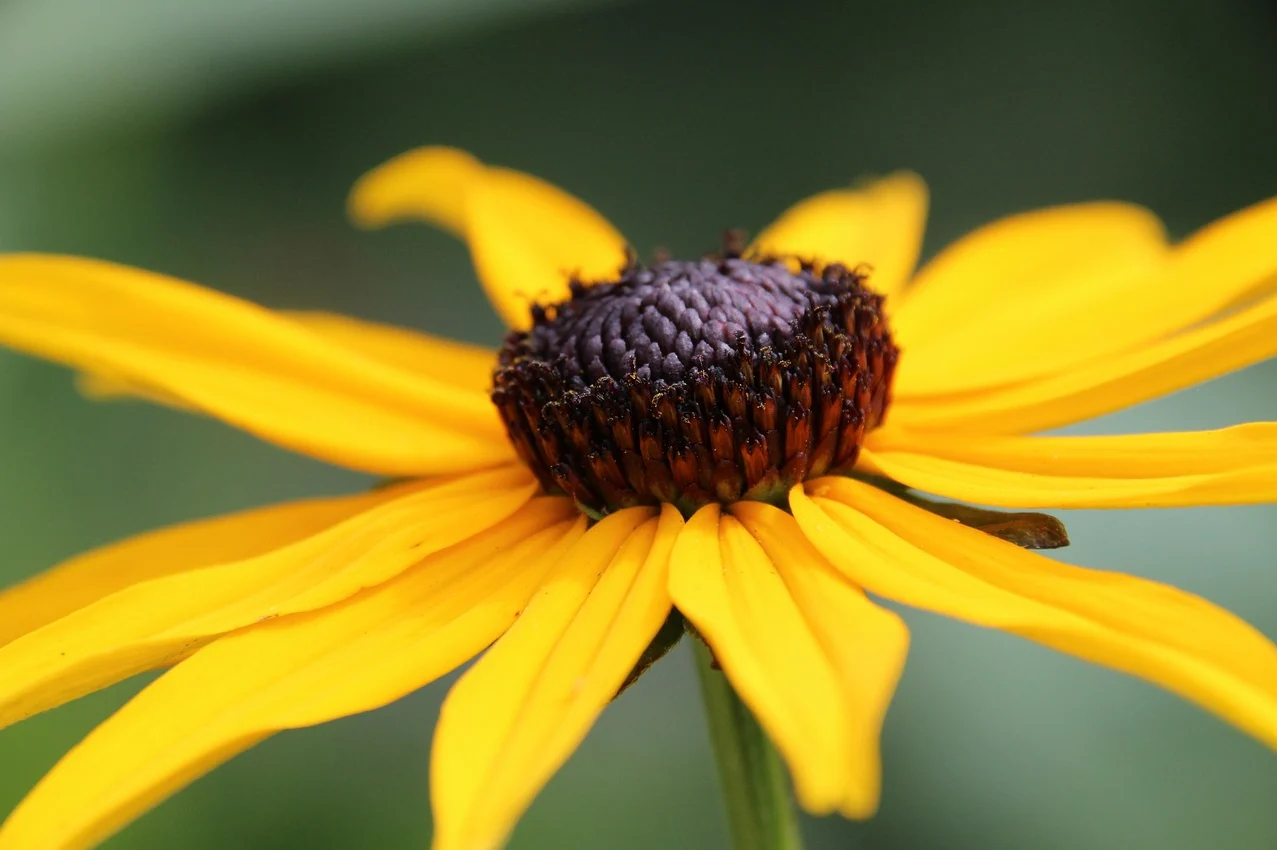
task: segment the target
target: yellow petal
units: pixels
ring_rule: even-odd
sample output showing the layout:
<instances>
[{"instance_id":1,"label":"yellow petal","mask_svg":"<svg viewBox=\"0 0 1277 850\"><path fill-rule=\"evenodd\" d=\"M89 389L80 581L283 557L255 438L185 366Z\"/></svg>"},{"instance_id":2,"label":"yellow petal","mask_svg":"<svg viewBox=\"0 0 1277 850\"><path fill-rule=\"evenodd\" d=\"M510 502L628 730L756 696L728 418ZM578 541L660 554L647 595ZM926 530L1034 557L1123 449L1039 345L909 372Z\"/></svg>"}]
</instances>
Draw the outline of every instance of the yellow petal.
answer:
<instances>
[{"instance_id":1,"label":"yellow petal","mask_svg":"<svg viewBox=\"0 0 1277 850\"><path fill-rule=\"evenodd\" d=\"M809 623L844 689L850 744L846 757L850 775L839 810L847 817L868 818L877 810L881 787L880 736L885 715L904 667L909 639L907 628L898 616L870 602L860 590L848 584L810 544L791 515L765 503L745 501L733 505L731 510L762 546Z\"/></svg>"},{"instance_id":2,"label":"yellow petal","mask_svg":"<svg viewBox=\"0 0 1277 850\"><path fill-rule=\"evenodd\" d=\"M1151 238L1145 250L1106 260L1110 267L1066 265L1059 270L987 298L973 297L970 305L942 328L930 327L925 338L907 339L910 328L906 314L902 332L911 352L898 373L895 388L897 396L950 394L976 388L999 386L1051 374L1141 346L1209 319L1225 309L1277 287L1277 199L1238 212L1207 226L1171 251L1161 251Z\"/></svg>"},{"instance_id":3,"label":"yellow petal","mask_svg":"<svg viewBox=\"0 0 1277 850\"><path fill-rule=\"evenodd\" d=\"M820 814L835 810L842 800L850 772L843 756L850 748L849 734L841 721L844 698L822 650L765 553L732 516L720 516L717 504L701 508L688 522L672 553L670 590L676 606L706 640L731 683L790 765L800 803L808 810Z\"/></svg>"},{"instance_id":4,"label":"yellow petal","mask_svg":"<svg viewBox=\"0 0 1277 850\"><path fill-rule=\"evenodd\" d=\"M472 475L403 495L285 547L250 558L161 577L131 585L0 647L0 727L143 671L169 663L216 636L274 617L322 608L389 579L431 554L494 527L526 505L537 487L525 469L513 468Z\"/></svg>"},{"instance_id":5,"label":"yellow petal","mask_svg":"<svg viewBox=\"0 0 1277 850\"><path fill-rule=\"evenodd\" d=\"M451 340L396 326L360 320L339 314L314 311L283 311L283 315L336 344L387 364L436 381L465 390L486 392L490 390L497 357L496 350ZM179 398L156 388L144 386L117 375L99 374L83 374L77 377L80 390L91 399L108 401L129 398L137 398L190 411L191 407Z\"/></svg>"},{"instance_id":6,"label":"yellow petal","mask_svg":"<svg viewBox=\"0 0 1277 850\"><path fill-rule=\"evenodd\" d=\"M1037 297L1038 293L1073 288L1095 274L1110 273L1119 268L1138 269L1165 255L1165 233L1158 219L1140 206L1105 202L1062 206L1009 217L982 227L949 246L923 267L893 314L893 331L910 356L929 360L947 349L945 343L960 336L969 320L978 321L981 313L1009 300Z\"/></svg>"},{"instance_id":7,"label":"yellow petal","mask_svg":"<svg viewBox=\"0 0 1277 850\"><path fill-rule=\"evenodd\" d=\"M531 305L556 303L569 297L568 281L575 279L588 283L614 278L628 261L627 242L605 218L579 199L539 179L517 171L484 166L463 152L445 148L424 148L393 159L361 179L353 191L350 206L357 222L374 227L405 218L422 218L467 240L479 279L498 313L510 328L525 329L531 325Z\"/></svg>"},{"instance_id":8,"label":"yellow petal","mask_svg":"<svg viewBox=\"0 0 1277 850\"><path fill-rule=\"evenodd\" d=\"M628 261L626 240L605 219L580 200L535 177L507 169L489 168L472 186L467 199L466 234L475 268L488 296L500 316L513 330L530 328L532 304L554 304L570 297L569 280L590 283L614 279Z\"/></svg>"},{"instance_id":9,"label":"yellow petal","mask_svg":"<svg viewBox=\"0 0 1277 850\"><path fill-rule=\"evenodd\" d=\"M863 467L913 488L967 502L1007 507L1106 508L1142 508L1264 503L1277 500L1277 459L1259 466L1242 466L1222 472L1177 475L1169 467L1165 472L1136 477L1122 477L1119 468L1108 474L1085 475L1049 474L955 460L927 453L904 451L874 451L863 448L860 462Z\"/></svg>"},{"instance_id":10,"label":"yellow petal","mask_svg":"<svg viewBox=\"0 0 1277 850\"><path fill-rule=\"evenodd\" d=\"M891 667L892 662L870 664L857 673L846 668L856 650L846 643L833 647L839 638L831 630L839 614L864 610L859 590L839 580L819 558L808 563L802 554L784 553L777 563L735 516L720 516L717 504L699 510L688 522L671 555L670 589L676 606L707 641L732 684L789 764L799 802L809 811L819 814L839 810L854 816L866 814L877 800L876 755L864 749L875 706L859 675ZM863 634L890 630L866 619ZM830 593L830 600L818 600L818 593Z\"/></svg>"},{"instance_id":11,"label":"yellow petal","mask_svg":"<svg viewBox=\"0 0 1277 850\"><path fill-rule=\"evenodd\" d=\"M1169 310L1180 310L1176 330L1209 316L1199 308L1205 306L1213 312L1272 292L1277 286L1277 198L1272 198L1226 216L1204 227L1177 247L1173 289L1152 306L1158 316Z\"/></svg>"},{"instance_id":12,"label":"yellow petal","mask_svg":"<svg viewBox=\"0 0 1277 850\"><path fill-rule=\"evenodd\" d=\"M362 227L379 227L398 221L421 219L464 239L466 193L473 180L484 172L484 165L469 154L459 150L436 146L421 148L399 155L365 175L353 187L348 204L351 218Z\"/></svg>"},{"instance_id":13,"label":"yellow petal","mask_svg":"<svg viewBox=\"0 0 1277 850\"><path fill-rule=\"evenodd\" d=\"M537 522L508 523L437 554L389 582L329 608L276 620L220 638L163 675L73 749L38 785L0 830L0 849L64 850L91 846L194 779L276 731L307 726L380 707L403 696L463 663L510 626L546 571L585 528L567 499L539 500Z\"/></svg>"},{"instance_id":14,"label":"yellow petal","mask_svg":"<svg viewBox=\"0 0 1277 850\"><path fill-rule=\"evenodd\" d=\"M195 414L200 412L181 398L160 388L148 386L120 374L103 371L96 372L81 372L75 376L76 387L84 396L92 400L108 402L127 400L141 400Z\"/></svg>"},{"instance_id":15,"label":"yellow petal","mask_svg":"<svg viewBox=\"0 0 1277 850\"><path fill-rule=\"evenodd\" d=\"M393 325L360 320L339 314L320 312L286 312L288 317L332 342L383 362L440 382L467 390L487 393L492 387L492 376L497 360L497 352L487 347L460 342Z\"/></svg>"},{"instance_id":16,"label":"yellow petal","mask_svg":"<svg viewBox=\"0 0 1277 850\"><path fill-rule=\"evenodd\" d=\"M649 508L624 510L602 520L564 556L512 628L453 688L443 707L435 737L430 777L435 817L434 850L499 848L535 795L574 750L616 693L671 610L667 584L669 552L683 523L676 510L666 504L658 521Z\"/></svg>"},{"instance_id":17,"label":"yellow petal","mask_svg":"<svg viewBox=\"0 0 1277 850\"><path fill-rule=\"evenodd\" d=\"M1277 647L1246 623L1204 600L1171 587L1121 574L1088 570L1051 560L919 509L866 484L846 478L820 478L790 492L790 504L798 522L815 547L848 576L869 591L903 603L1023 636L1062 651L1145 679L1183 696L1277 749Z\"/></svg>"},{"instance_id":18,"label":"yellow petal","mask_svg":"<svg viewBox=\"0 0 1277 850\"><path fill-rule=\"evenodd\" d=\"M870 432L864 446L878 455L890 452L925 454L974 464L1045 475L1139 479L1228 472L1277 463L1277 422L1254 422L1215 430L1092 436L1031 436L945 435L941 440L931 433L915 434L889 427Z\"/></svg>"},{"instance_id":19,"label":"yellow petal","mask_svg":"<svg viewBox=\"0 0 1277 850\"><path fill-rule=\"evenodd\" d=\"M751 252L795 257L823 262L840 262L850 267L865 264L871 268L869 286L876 291L890 297L900 292L913 272L920 251L927 213L928 195L925 183L915 173L899 172L854 190L834 190L813 196L794 205L756 238L750 248Z\"/></svg>"},{"instance_id":20,"label":"yellow petal","mask_svg":"<svg viewBox=\"0 0 1277 850\"><path fill-rule=\"evenodd\" d=\"M1103 268L1050 270L994 297L973 293L971 303L960 309L955 307L949 325L942 330L916 331L907 325L895 336L907 354L901 359L892 390L900 398L951 394L1011 384L1053 374L1117 353L1164 335L1157 326L1145 320L1155 300L1165 296L1167 253L1147 253Z\"/></svg>"},{"instance_id":21,"label":"yellow petal","mask_svg":"<svg viewBox=\"0 0 1277 850\"><path fill-rule=\"evenodd\" d=\"M429 474L480 468L512 456L501 423L485 391L469 391L384 363L327 340L284 317L235 298L155 274L87 259L34 255L4 255L0 257L0 343L92 373L137 384L285 446L342 465L387 475Z\"/></svg>"},{"instance_id":22,"label":"yellow petal","mask_svg":"<svg viewBox=\"0 0 1277 850\"><path fill-rule=\"evenodd\" d=\"M216 564L238 561L270 552L310 536L405 492L404 486L396 486L351 496L297 501L161 529L84 553L0 593L0 646L133 584Z\"/></svg>"},{"instance_id":23,"label":"yellow petal","mask_svg":"<svg viewBox=\"0 0 1277 850\"><path fill-rule=\"evenodd\" d=\"M1002 389L936 398L896 398L890 412L892 426L903 429L992 434L1023 434L1074 423L1118 410L1188 387L1277 355L1277 296L1271 296L1218 321L1114 357L1107 358L1031 382Z\"/></svg>"}]
</instances>

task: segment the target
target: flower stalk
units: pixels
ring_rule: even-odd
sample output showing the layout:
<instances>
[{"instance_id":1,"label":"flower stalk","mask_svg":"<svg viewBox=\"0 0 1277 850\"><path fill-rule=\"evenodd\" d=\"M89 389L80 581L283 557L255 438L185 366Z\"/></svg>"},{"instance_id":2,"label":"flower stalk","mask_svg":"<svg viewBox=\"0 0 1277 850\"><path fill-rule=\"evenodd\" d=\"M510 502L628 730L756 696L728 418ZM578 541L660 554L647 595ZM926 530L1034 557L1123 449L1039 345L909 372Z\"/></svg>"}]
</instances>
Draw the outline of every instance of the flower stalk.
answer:
<instances>
[{"instance_id":1,"label":"flower stalk","mask_svg":"<svg viewBox=\"0 0 1277 850\"><path fill-rule=\"evenodd\" d=\"M734 850L802 850L802 841L786 772L775 749L747 706L742 701L715 662L711 650L700 640L692 640L692 644L720 779Z\"/></svg>"}]
</instances>

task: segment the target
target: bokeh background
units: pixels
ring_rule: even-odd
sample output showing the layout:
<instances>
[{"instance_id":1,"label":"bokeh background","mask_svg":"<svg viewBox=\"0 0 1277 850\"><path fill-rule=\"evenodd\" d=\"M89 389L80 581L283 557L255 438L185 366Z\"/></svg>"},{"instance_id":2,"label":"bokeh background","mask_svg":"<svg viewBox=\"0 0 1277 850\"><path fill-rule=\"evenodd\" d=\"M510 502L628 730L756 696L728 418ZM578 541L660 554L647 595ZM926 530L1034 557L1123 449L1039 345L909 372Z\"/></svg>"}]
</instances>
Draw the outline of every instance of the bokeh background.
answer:
<instances>
[{"instance_id":1,"label":"bokeh background","mask_svg":"<svg viewBox=\"0 0 1277 850\"><path fill-rule=\"evenodd\" d=\"M448 143L555 180L605 210L643 252L662 245L684 255L713 248L723 227L758 228L791 200L864 174L911 166L929 178L935 199L927 253L979 223L1030 206L1113 196L1153 206L1177 235L1277 191L1277 10L1270 3L1147 0L1025 3L603 2L584 0L14 0L0 2L0 249L83 253L164 271L281 307L325 308L493 343L501 331L478 294L464 250L442 235L408 225L375 235L351 230L342 217L345 190L362 171L416 144ZM886 786L882 812L873 822L807 821L811 848L1221 848L1277 847L1277 754L1159 690L1014 639L910 612L915 648L885 731ZM366 487L368 480L276 450L213 422L139 404L88 404L62 370L0 351L0 585L16 581L82 549L165 523L293 497ZM108 843L111 848L408 848L428 846L427 769L431 732L446 681L380 712L274 738L183 792ZM727 841L689 657L681 649L617 702L519 826L513 848L726 848ZM1277 509L1253 508L1067 514L1074 562L1148 575L1197 591L1277 635ZM1265 364L1089 426L1110 431L1206 427L1277 417L1277 364ZM0 732L0 814L8 810L64 750L144 683L134 681Z\"/></svg>"}]
</instances>

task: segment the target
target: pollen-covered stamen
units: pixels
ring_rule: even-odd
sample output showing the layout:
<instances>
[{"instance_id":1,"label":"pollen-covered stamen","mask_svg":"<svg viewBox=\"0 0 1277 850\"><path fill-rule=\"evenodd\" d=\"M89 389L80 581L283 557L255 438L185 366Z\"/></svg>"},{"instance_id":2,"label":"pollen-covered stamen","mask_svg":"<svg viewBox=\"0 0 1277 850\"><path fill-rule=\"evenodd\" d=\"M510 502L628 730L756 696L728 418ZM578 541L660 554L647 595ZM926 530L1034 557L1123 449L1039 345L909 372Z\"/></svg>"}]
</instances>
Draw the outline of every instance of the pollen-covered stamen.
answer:
<instances>
[{"instance_id":1,"label":"pollen-covered stamen","mask_svg":"<svg viewBox=\"0 0 1277 850\"><path fill-rule=\"evenodd\" d=\"M597 515L637 504L671 502L687 513L708 502L747 499L780 501L789 487L805 478L852 468L865 433L883 421L897 353L881 312L882 299L865 288L859 274L841 265L793 270L779 260L752 261L733 256L688 262L669 261L626 269L617 281L586 286L574 283L569 301L533 310L533 329L510 334L503 348L492 395L517 451L549 490L562 490Z\"/></svg>"}]
</instances>

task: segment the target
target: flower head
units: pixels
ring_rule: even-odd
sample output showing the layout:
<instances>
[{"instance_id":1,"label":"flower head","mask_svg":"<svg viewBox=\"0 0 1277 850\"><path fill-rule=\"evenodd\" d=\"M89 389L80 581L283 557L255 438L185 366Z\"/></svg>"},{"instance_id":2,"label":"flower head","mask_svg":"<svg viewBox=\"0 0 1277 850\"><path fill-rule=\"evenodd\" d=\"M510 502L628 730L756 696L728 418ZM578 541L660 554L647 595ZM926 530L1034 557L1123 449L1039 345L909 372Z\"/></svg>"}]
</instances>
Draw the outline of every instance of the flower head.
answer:
<instances>
[{"instance_id":1,"label":"flower head","mask_svg":"<svg viewBox=\"0 0 1277 850\"><path fill-rule=\"evenodd\" d=\"M215 416L279 445L358 470L406 479L368 493L282 505L166 529L85 554L0 595L0 725L6 725L147 669L169 668L59 763L0 828L0 850L91 846L205 771L272 734L383 706L483 653L446 698L431 759L436 850L500 847L533 797L683 617L706 644L789 765L799 801L811 812L869 816L879 797L878 733L907 653L905 624L865 592L1022 636L1160 684L1277 748L1277 648L1248 625L1195 596L1144 580L1067 565L1015 546L1064 542L1045 519L932 502L914 491L1001 508L1144 507L1277 501L1277 423L1250 423L1216 431L1092 437L1034 436L1036 432L1118 410L1277 354L1277 201L1253 206L1172 245L1148 211L1118 203L1081 204L1008 218L961 239L915 273L927 194L908 173L800 202L748 246L708 258L640 264L617 231L585 204L530 176L484 165L460 151L428 147L391 161L359 182L351 210L364 225L421 217L465 239L486 292L512 331L499 352L333 315L273 312L190 284L89 259L0 255L0 343L77 368L92 395L134 395Z\"/></svg>"},{"instance_id":2,"label":"flower head","mask_svg":"<svg viewBox=\"0 0 1277 850\"><path fill-rule=\"evenodd\" d=\"M809 476L852 471L865 433L881 422L898 353L881 314L882 298L864 289L859 276L838 264L792 272L779 260L760 262L731 256L694 262L662 262L652 268L628 267L616 281L573 286L571 300L548 307L534 306L532 329L511 334L501 352L492 393L514 447L547 489L568 493L588 512L599 514L641 504L673 503L689 515L702 505L752 499L783 502L789 488Z\"/></svg>"}]
</instances>

